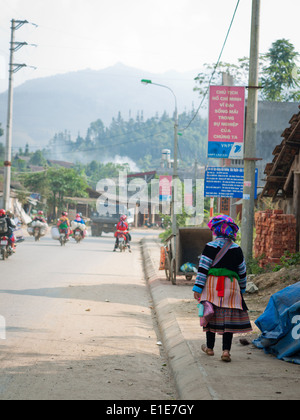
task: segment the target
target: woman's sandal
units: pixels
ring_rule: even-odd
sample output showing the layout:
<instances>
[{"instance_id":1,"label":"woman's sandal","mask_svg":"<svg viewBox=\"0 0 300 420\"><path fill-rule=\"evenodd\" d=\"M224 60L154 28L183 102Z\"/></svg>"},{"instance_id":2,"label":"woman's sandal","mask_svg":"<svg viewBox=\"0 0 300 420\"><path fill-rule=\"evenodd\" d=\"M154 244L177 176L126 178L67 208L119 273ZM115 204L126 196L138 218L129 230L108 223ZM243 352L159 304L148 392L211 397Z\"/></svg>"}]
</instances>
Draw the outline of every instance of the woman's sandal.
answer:
<instances>
[{"instance_id":1,"label":"woman's sandal","mask_svg":"<svg viewBox=\"0 0 300 420\"><path fill-rule=\"evenodd\" d=\"M202 351L208 355L209 356L214 356L214 351L211 349L207 348L207 347L204 343L201 347Z\"/></svg>"},{"instance_id":2,"label":"woman's sandal","mask_svg":"<svg viewBox=\"0 0 300 420\"><path fill-rule=\"evenodd\" d=\"M221 357L222 361L227 362L231 362L231 359L229 351L223 351L223 353Z\"/></svg>"}]
</instances>

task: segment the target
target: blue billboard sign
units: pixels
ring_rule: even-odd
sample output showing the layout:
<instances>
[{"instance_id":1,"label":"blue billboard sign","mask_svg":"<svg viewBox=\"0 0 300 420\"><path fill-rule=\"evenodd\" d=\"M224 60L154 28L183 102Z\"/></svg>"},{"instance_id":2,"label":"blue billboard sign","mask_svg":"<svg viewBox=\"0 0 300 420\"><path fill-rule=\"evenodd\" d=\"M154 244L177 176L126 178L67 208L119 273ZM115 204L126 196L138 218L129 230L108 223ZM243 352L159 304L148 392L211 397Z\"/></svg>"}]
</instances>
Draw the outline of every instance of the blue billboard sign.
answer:
<instances>
[{"instance_id":1,"label":"blue billboard sign","mask_svg":"<svg viewBox=\"0 0 300 420\"><path fill-rule=\"evenodd\" d=\"M204 195L206 197L222 197L243 198L244 174L244 168L224 167L207 167L205 172ZM256 168L255 179L255 198L257 198L257 185L258 171Z\"/></svg>"}]
</instances>

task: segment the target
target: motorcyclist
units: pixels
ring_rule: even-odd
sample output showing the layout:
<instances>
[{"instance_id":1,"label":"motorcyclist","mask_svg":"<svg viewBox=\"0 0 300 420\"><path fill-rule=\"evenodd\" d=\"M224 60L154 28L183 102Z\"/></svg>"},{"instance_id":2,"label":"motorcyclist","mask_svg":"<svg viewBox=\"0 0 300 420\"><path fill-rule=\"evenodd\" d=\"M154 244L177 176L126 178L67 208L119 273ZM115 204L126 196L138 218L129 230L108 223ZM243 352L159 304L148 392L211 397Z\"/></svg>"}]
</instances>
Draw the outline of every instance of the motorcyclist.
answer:
<instances>
[{"instance_id":1,"label":"motorcyclist","mask_svg":"<svg viewBox=\"0 0 300 420\"><path fill-rule=\"evenodd\" d=\"M66 239L69 240L70 230L70 223L68 217L68 213L66 212L62 212L61 216L58 221L57 226L59 230L60 233L65 233L66 235Z\"/></svg>"},{"instance_id":2,"label":"motorcyclist","mask_svg":"<svg viewBox=\"0 0 300 420\"><path fill-rule=\"evenodd\" d=\"M7 236L9 244L14 252L16 247L15 244L15 240L14 236L13 231L16 227L15 223L12 220L6 213L5 209L0 209L0 237Z\"/></svg>"},{"instance_id":3,"label":"motorcyclist","mask_svg":"<svg viewBox=\"0 0 300 420\"><path fill-rule=\"evenodd\" d=\"M44 214L43 211L38 211L38 215L34 217L33 221L39 221L42 223L48 224L47 223L44 217L43 218Z\"/></svg>"},{"instance_id":4,"label":"motorcyclist","mask_svg":"<svg viewBox=\"0 0 300 420\"><path fill-rule=\"evenodd\" d=\"M79 213L75 216L77 217L74 219L75 222L80 223L84 225L85 225L85 223L82 217L82 215L83 214Z\"/></svg>"},{"instance_id":5,"label":"motorcyclist","mask_svg":"<svg viewBox=\"0 0 300 420\"><path fill-rule=\"evenodd\" d=\"M83 220L81 212L76 215L76 217L72 223L72 227L73 231L75 230L73 226L77 226L75 225L78 224L78 223L82 225L81 230L81 234L84 239L85 235L85 227L86 225L84 220Z\"/></svg>"},{"instance_id":6,"label":"motorcyclist","mask_svg":"<svg viewBox=\"0 0 300 420\"><path fill-rule=\"evenodd\" d=\"M123 233L126 238L126 245L128 246L129 252L131 252L130 245L130 241L131 237L129 233L129 227L127 222L126 221L127 217L126 215L122 215L116 227L115 237L116 239L114 249L113 251L115 252L118 247L119 243L119 234L122 233Z\"/></svg>"},{"instance_id":7,"label":"motorcyclist","mask_svg":"<svg viewBox=\"0 0 300 420\"><path fill-rule=\"evenodd\" d=\"M39 210L37 214L33 219L31 225L31 227L36 228L38 228L40 233L39 232L40 236L44 236L45 235L48 228L48 225L46 219L45 220L43 211Z\"/></svg>"}]
</instances>

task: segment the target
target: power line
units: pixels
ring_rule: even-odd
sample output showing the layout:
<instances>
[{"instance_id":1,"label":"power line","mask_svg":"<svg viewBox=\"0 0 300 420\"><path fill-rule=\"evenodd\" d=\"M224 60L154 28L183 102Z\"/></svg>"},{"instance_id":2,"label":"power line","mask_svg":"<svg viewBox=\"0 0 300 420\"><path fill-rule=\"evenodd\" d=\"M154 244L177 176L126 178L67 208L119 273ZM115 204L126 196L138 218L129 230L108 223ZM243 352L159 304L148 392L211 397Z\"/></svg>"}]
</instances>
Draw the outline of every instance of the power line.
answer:
<instances>
[{"instance_id":1,"label":"power line","mask_svg":"<svg viewBox=\"0 0 300 420\"><path fill-rule=\"evenodd\" d=\"M61 151L58 153L62 154L65 154L81 152L91 152L103 149L111 148L132 143L137 142L148 139L153 137L157 137L157 136L162 134L166 134L169 130L165 130L167 131L164 131L146 136L143 136L142 138L130 140L128 141L114 144L110 144L106 145L98 146L86 149L82 149L65 151ZM64 146L69 147L67 144ZM56 151L52 152L53 155ZM110 138L109 138L105 140L110 140ZM124 134L123 136L127 135L128 134ZM49 153L51 154L51 153L51 149ZM118 137L120 136L115 136Z\"/></svg>"},{"instance_id":2,"label":"power line","mask_svg":"<svg viewBox=\"0 0 300 420\"><path fill-rule=\"evenodd\" d=\"M231 20L230 25L228 30L220 53L217 62L214 67L212 74L210 78L206 92L205 92L201 102L195 113L193 117L190 121L187 126L180 130L181 131L185 131L192 123L196 117L200 110L209 90L209 87L212 80L214 76L218 66L225 47L234 19L240 2L240 0L238 0Z\"/></svg>"}]
</instances>

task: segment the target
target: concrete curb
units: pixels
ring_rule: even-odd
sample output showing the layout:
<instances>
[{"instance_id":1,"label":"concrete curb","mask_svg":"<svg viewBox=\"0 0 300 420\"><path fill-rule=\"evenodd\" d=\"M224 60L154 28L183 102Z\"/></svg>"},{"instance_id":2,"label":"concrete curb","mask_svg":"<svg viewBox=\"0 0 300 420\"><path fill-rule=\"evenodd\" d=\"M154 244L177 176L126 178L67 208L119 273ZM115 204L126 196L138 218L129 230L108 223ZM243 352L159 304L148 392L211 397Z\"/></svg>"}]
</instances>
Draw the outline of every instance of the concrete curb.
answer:
<instances>
[{"instance_id":1,"label":"concrete curb","mask_svg":"<svg viewBox=\"0 0 300 420\"><path fill-rule=\"evenodd\" d=\"M163 343L175 381L180 400L211 400L216 399L214 391L210 388L205 371L195 360L187 343L183 336L165 291L165 289L160 282L146 243L154 241L145 238L141 240L141 250L145 277L150 290L156 312Z\"/></svg>"}]
</instances>

